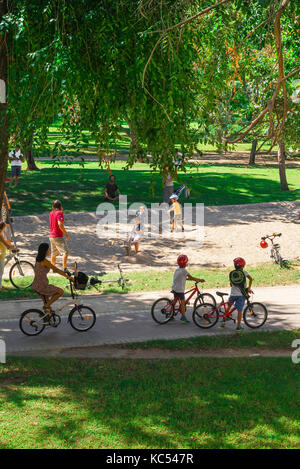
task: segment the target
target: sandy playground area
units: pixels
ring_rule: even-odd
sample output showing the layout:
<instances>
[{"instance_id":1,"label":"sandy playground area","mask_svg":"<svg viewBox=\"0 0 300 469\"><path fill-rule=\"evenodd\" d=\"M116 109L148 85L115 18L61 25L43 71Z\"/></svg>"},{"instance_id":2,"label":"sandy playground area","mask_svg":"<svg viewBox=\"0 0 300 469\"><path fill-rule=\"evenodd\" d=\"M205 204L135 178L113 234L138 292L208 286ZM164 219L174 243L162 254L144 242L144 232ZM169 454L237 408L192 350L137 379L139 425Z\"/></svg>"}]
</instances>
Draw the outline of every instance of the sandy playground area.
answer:
<instances>
[{"instance_id":1,"label":"sandy playground area","mask_svg":"<svg viewBox=\"0 0 300 469\"><path fill-rule=\"evenodd\" d=\"M70 252L69 265L70 269L74 260L78 262L80 270L90 273L102 271L115 271L119 262L125 270L165 269L174 268L178 254L185 253L190 258L190 267L225 267L232 265L232 259L237 256L245 257L248 265L266 262L271 262L269 249L262 249L259 245L261 236L275 232L282 232L280 240L282 256L287 259L294 259L300 256L300 222L298 215L300 208L300 201L294 202L276 202L244 205L218 206L205 207L204 214L204 229L202 242L194 226L190 225L185 226L185 233L171 233L167 228L160 237L152 238L145 236L141 244L139 253L135 255L133 249L130 257L125 256L125 249L118 241L111 247L107 238L99 238L96 233L96 229L99 218L95 213L65 213L65 224L70 236L69 246ZM14 217L14 229L16 234L18 246L27 259L34 260L38 245L42 242L47 241L49 227L48 214ZM124 230L128 225L119 227ZM61 261L58 257L58 266Z\"/></svg>"}]
</instances>

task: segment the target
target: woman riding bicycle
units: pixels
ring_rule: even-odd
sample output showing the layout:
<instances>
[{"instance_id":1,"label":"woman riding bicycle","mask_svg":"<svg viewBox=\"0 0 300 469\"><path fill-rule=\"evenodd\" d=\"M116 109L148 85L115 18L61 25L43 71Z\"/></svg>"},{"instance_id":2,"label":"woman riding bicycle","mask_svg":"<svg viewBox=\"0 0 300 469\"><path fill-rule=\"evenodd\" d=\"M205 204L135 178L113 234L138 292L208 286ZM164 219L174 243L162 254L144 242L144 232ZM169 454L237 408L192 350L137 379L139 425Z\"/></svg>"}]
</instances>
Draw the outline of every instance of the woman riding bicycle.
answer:
<instances>
[{"instance_id":1,"label":"woman riding bicycle","mask_svg":"<svg viewBox=\"0 0 300 469\"><path fill-rule=\"evenodd\" d=\"M62 271L52 264L47 258L50 254L50 248L48 243L41 243L38 249L38 253L36 257L35 271L35 275L32 287L39 295L45 298L44 305L44 312L49 313L53 312L50 306L64 294L64 290L49 283L47 276L50 270L50 269L62 276L68 279L73 278L67 273Z\"/></svg>"}]
</instances>

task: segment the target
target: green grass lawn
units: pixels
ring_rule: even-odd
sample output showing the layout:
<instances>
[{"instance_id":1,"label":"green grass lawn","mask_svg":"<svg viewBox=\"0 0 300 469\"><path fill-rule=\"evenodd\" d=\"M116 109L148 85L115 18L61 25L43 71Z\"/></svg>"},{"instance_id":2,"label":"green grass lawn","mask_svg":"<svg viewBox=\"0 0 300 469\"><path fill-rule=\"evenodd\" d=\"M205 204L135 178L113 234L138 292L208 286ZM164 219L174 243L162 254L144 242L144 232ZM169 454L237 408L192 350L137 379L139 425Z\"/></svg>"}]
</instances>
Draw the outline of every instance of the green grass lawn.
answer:
<instances>
[{"instance_id":1,"label":"green grass lawn","mask_svg":"<svg viewBox=\"0 0 300 469\"><path fill-rule=\"evenodd\" d=\"M145 291L167 290L171 288L174 270L148 270L143 271L131 271L124 274L130 280L123 292L117 283L108 283L95 287L86 289L82 294L113 293L121 293ZM277 265L271 264L263 264L255 266L249 266L248 271L254 279L253 287L255 291L255 286L270 286L296 284L300 282L300 271L297 267L295 261L295 265L292 264L290 268L281 268ZM215 269L208 269L190 269L191 274L197 277L205 279L204 289L219 288L229 287L229 273L232 269L231 268ZM24 290L17 290L10 284L9 280L4 279L3 284L4 290L0 292L0 300L9 299L16 299L25 297L30 298L37 298L38 296L31 288ZM70 295L70 290L66 287L69 285L67 280L63 277L50 275L48 280L52 283L65 289L65 295ZM111 272L99 279L105 280L114 280L118 279L119 273ZM193 282L188 282L187 286L193 286Z\"/></svg>"},{"instance_id":2,"label":"green grass lawn","mask_svg":"<svg viewBox=\"0 0 300 469\"><path fill-rule=\"evenodd\" d=\"M300 442L300 366L293 364L289 358L256 358L238 359L195 358L164 360L91 360L24 358L9 358L7 365L0 365L0 448L114 448L118 449L143 448L182 448L186 449L209 448L299 448Z\"/></svg>"},{"instance_id":3,"label":"green grass lawn","mask_svg":"<svg viewBox=\"0 0 300 469\"><path fill-rule=\"evenodd\" d=\"M78 162L60 162L58 167L54 167L51 161L38 162L41 171L23 171L17 189L13 188L7 191L11 200L14 215L34 214L48 212L54 199L61 199L65 212L86 211L95 212L98 204L104 201L104 187L108 179L108 171L100 168L98 162L87 162L83 169ZM196 167L191 165L186 174L179 172L175 188L182 183L188 184L191 190L191 196L188 202L193 203L197 202L212 205L242 204L251 203L300 199L300 168L287 168L287 176L291 191L283 192L280 188L278 169L273 167L247 167L243 165L215 165L201 164ZM150 169L146 164L138 163L131 169L127 171L123 170L125 162L117 161L110 166L122 193L128 195L128 204L139 202L148 204L162 202L162 179L160 175L154 177ZM186 201L183 197L182 202Z\"/></svg>"},{"instance_id":4,"label":"green grass lawn","mask_svg":"<svg viewBox=\"0 0 300 469\"><path fill-rule=\"evenodd\" d=\"M148 349L155 348L171 350L199 351L205 351L233 349L255 348L258 353L262 350L282 349L290 351L291 355L294 349L290 346L294 340L300 339L300 330L265 331L254 331L244 334L234 334L211 336L203 336L172 340L154 340L145 342L131 343L124 345L123 348L144 349ZM223 355L226 356L226 350Z\"/></svg>"}]
</instances>

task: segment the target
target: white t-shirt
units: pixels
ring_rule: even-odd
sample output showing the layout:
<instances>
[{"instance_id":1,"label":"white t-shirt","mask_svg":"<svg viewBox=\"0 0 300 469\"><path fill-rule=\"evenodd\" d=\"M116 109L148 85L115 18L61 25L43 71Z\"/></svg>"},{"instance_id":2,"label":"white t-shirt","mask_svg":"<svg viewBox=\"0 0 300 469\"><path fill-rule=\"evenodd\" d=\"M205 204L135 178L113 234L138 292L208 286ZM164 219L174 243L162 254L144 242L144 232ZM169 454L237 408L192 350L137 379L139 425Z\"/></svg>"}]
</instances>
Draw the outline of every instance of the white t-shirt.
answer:
<instances>
[{"instance_id":1,"label":"white t-shirt","mask_svg":"<svg viewBox=\"0 0 300 469\"><path fill-rule=\"evenodd\" d=\"M11 166L20 166L22 165L22 161L21 161L20 157L23 156L20 150L17 151L13 150L9 153L9 157L12 158L17 158L17 160L11 160Z\"/></svg>"},{"instance_id":2,"label":"white t-shirt","mask_svg":"<svg viewBox=\"0 0 300 469\"><path fill-rule=\"evenodd\" d=\"M172 290L176 292L177 293L184 293L185 289L186 282L186 278L189 274L189 272L184 268L177 268L175 272L174 273L173 279Z\"/></svg>"},{"instance_id":3,"label":"white t-shirt","mask_svg":"<svg viewBox=\"0 0 300 469\"><path fill-rule=\"evenodd\" d=\"M244 296L241 291L237 286L232 285L231 290L230 296ZM244 271L243 271L246 277L249 275L248 272Z\"/></svg>"}]
</instances>

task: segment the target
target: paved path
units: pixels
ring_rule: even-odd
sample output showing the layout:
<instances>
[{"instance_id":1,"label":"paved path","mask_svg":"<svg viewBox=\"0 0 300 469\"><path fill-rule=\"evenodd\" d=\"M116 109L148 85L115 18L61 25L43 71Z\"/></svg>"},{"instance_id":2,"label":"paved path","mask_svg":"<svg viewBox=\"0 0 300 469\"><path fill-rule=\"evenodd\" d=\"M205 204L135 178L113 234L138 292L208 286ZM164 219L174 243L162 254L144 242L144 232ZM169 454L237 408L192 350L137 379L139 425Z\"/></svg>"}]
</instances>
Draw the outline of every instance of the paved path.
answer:
<instances>
[{"instance_id":1,"label":"paved path","mask_svg":"<svg viewBox=\"0 0 300 469\"><path fill-rule=\"evenodd\" d=\"M177 320L162 326L155 323L152 319L150 313L150 307L154 300L162 296L169 296L169 292L145 292L125 294L116 294L96 296L87 296L83 298L85 304L90 305L94 308L97 314L97 321L93 329L85 333L79 333L73 330L67 322L67 315L63 315L60 327L56 329L46 328L40 336L34 337L28 337L22 334L18 325L18 319L21 313L28 307L40 307L40 300L0 301L0 338L5 340L8 353L25 352L44 350L58 350L63 348L82 347L90 347L108 344L118 344L151 340L156 339L173 339L215 334L227 334L234 331L234 324L229 324L224 331L217 326L207 331L197 328L192 322L186 325ZM300 303L299 299L300 285L282 287L267 287L255 289L255 300L265 303L269 311L268 321L262 329L266 330L291 329L300 329ZM190 309L187 316L191 315Z\"/></svg>"}]
</instances>

